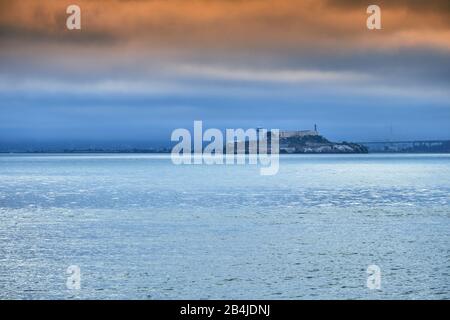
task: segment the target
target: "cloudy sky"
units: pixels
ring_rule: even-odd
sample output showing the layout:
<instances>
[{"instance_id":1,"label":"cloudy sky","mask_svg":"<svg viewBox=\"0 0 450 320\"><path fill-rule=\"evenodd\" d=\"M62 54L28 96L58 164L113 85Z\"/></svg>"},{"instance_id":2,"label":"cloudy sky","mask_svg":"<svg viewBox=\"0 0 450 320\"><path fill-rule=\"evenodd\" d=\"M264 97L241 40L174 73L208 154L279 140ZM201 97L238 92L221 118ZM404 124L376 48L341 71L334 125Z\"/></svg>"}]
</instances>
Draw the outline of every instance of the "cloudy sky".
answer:
<instances>
[{"instance_id":1,"label":"cloudy sky","mask_svg":"<svg viewBox=\"0 0 450 320\"><path fill-rule=\"evenodd\" d=\"M259 126L284 129L311 129L316 122L322 134L333 140L369 141L421 139L450 139L450 1L401 0L379 1L349 0L338 1L324 0L79 0L0 0L0 143L58 141L64 143L74 141L126 141L169 142L171 130L180 127L191 128L194 120L203 120L205 127L232 128L247 128ZM81 7L82 30L66 30L66 7L74 3ZM382 31L366 29L367 9L368 4L378 4L382 10Z\"/></svg>"}]
</instances>

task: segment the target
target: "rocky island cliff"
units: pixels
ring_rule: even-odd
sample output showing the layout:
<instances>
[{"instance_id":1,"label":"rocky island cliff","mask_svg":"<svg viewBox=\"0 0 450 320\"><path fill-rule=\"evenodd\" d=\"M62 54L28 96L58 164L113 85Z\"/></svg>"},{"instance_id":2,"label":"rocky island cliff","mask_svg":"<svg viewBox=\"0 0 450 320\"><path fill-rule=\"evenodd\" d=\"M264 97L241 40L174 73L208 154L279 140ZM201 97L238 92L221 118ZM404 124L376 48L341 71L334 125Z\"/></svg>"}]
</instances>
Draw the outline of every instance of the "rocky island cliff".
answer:
<instances>
[{"instance_id":1,"label":"rocky island cliff","mask_svg":"<svg viewBox=\"0 0 450 320\"><path fill-rule=\"evenodd\" d=\"M332 142L318 133L316 126L314 130L294 131L279 131L278 135L279 145L279 154L341 154L364 153L368 153L368 149L364 146L360 144L347 142ZM247 140L247 141L234 142L234 148L235 154L237 149L245 150L245 153L252 153L258 150L258 140ZM266 137L269 153L272 148L271 142L275 136L275 134L269 131ZM233 150L233 144L231 144L231 150ZM224 148L224 153L226 153L226 148Z\"/></svg>"},{"instance_id":2,"label":"rocky island cliff","mask_svg":"<svg viewBox=\"0 0 450 320\"><path fill-rule=\"evenodd\" d=\"M286 137L280 137L280 154L297 154L301 153L312 154L321 154L330 153L334 154L339 153L368 153L368 149L364 146L356 143L342 142L341 143L331 142L321 135L317 134L318 135L310 135Z\"/></svg>"}]
</instances>

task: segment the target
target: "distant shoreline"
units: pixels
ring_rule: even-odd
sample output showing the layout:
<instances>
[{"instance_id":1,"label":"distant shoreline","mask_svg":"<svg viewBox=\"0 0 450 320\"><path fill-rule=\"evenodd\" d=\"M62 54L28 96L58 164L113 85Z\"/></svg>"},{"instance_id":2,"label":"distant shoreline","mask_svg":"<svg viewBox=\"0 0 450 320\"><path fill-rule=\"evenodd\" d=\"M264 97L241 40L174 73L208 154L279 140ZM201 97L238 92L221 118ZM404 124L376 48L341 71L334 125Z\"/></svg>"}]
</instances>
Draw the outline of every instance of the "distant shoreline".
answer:
<instances>
[{"instance_id":1,"label":"distant shoreline","mask_svg":"<svg viewBox=\"0 0 450 320\"><path fill-rule=\"evenodd\" d=\"M0 151L0 155L28 154L169 154L172 152L165 152L143 151L107 151L102 151ZM292 153L280 153L281 156L290 155L344 155L367 154L450 154L450 151L442 151L418 152L406 151L370 151L367 153L351 153L321 152L322 153L314 152Z\"/></svg>"},{"instance_id":2,"label":"distant shoreline","mask_svg":"<svg viewBox=\"0 0 450 320\"><path fill-rule=\"evenodd\" d=\"M357 144L365 147L369 151L366 153L375 154L443 154L450 153L450 140L419 140L415 141L401 141L369 142L358 142ZM172 149L168 147L140 148L120 148L115 149L93 148L81 148L65 149L51 148L47 149L43 148L35 148L22 149L9 148L4 146L4 150L0 150L0 154L170 154ZM312 152L304 151L302 152L294 152L286 154L357 154L360 152L350 152L346 153L338 152ZM285 154L282 149L280 147L280 154ZM338 145L338 143L333 144Z\"/></svg>"}]
</instances>

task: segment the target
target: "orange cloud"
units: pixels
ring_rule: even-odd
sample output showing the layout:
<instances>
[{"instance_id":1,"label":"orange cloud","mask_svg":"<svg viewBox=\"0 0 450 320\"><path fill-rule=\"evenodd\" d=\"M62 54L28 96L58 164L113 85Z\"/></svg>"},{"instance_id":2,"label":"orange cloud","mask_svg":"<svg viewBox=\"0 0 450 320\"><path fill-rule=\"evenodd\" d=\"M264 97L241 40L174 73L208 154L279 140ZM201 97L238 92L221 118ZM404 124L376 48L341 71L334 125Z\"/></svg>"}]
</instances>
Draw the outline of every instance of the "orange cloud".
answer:
<instances>
[{"instance_id":1,"label":"orange cloud","mask_svg":"<svg viewBox=\"0 0 450 320\"><path fill-rule=\"evenodd\" d=\"M14 1L0 1L0 28L4 41L64 42L76 46L81 42L96 45L111 41L123 45L133 43L142 45L150 50L154 48L168 48L184 50L245 50L259 48L263 49L339 51L384 49L389 50L394 47L413 46L450 50L450 41L448 36L450 28L448 11L425 6L426 10L420 10L420 4L415 1L409 8L404 1L387 3L382 8L382 31L368 31L364 25L367 17L365 1L345 1L339 6L325 0L235 0L177 0L121 1L117 0L103 1L96 0L56 1L47 0L39 1L28 0ZM82 30L74 32L65 29L66 6L75 2L82 8Z\"/></svg>"}]
</instances>

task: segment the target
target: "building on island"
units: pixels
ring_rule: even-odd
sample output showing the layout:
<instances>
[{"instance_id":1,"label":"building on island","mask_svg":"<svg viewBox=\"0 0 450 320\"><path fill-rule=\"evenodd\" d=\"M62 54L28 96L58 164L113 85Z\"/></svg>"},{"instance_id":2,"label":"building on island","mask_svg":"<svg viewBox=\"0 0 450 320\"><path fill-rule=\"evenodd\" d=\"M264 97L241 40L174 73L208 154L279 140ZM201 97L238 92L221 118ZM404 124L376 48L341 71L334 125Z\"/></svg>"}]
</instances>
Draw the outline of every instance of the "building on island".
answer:
<instances>
[{"instance_id":1,"label":"building on island","mask_svg":"<svg viewBox=\"0 0 450 320\"><path fill-rule=\"evenodd\" d=\"M314 136L318 136L319 134L319 132L317 130L317 125L314 125L314 130L310 130L292 131L285 131L283 130L279 132L279 138L288 138L297 137Z\"/></svg>"}]
</instances>

